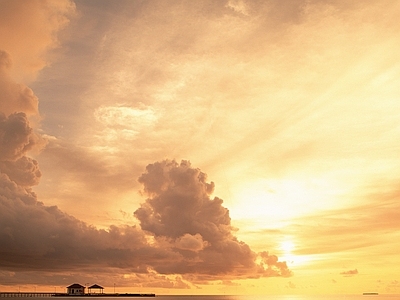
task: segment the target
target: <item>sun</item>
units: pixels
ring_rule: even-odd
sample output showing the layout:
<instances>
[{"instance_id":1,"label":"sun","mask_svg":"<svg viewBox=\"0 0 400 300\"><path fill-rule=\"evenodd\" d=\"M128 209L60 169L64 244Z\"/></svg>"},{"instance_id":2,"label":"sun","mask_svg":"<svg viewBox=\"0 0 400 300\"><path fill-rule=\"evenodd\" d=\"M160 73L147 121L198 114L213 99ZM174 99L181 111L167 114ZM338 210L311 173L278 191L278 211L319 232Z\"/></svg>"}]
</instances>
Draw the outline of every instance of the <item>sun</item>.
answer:
<instances>
[{"instance_id":1,"label":"sun","mask_svg":"<svg viewBox=\"0 0 400 300\"><path fill-rule=\"evenodd\" d=\"M291 239L287 238L284 239L284 240L280 242L279 247L280 253L279 258L283 261L287 261L285 262L289 265L293 265L298 259L298 257L292 253L295 248L295 245L293 241Z\"/></svg>"},{"instance_id":2,"label":"sun","mask_svg":"<svg viewBox=\"0 0 400 300\"><path fill-rule=\"evenodd\" d=\"M289 240L286 240L281 243L280 248L286 257L286 255L291 255L294 248L294 244L293 242Z\"/></svg>"}]
</instances>

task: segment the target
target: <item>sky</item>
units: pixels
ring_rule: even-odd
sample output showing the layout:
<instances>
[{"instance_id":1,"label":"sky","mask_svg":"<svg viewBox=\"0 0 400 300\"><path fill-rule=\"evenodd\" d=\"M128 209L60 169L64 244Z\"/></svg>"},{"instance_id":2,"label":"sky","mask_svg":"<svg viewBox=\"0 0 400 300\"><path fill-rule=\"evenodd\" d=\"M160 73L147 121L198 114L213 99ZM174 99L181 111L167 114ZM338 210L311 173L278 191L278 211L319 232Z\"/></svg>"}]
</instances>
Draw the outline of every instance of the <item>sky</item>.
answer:
<instances>
[{"instance_id":1,"label":"sky","mask_svg":"<svg viewBox=\"0 0 400 300\"><path fill-rule=\"evenodd\" d=\"M0 291L65 291L65 287L76 282L84 285L101 284L109 292L149 292L161 294L358 294L363 292L400 293L400 167L400 27L400 1L290 0L219 0L180 1L146 0L0 0Z\"/></svg>"}]
</instances>

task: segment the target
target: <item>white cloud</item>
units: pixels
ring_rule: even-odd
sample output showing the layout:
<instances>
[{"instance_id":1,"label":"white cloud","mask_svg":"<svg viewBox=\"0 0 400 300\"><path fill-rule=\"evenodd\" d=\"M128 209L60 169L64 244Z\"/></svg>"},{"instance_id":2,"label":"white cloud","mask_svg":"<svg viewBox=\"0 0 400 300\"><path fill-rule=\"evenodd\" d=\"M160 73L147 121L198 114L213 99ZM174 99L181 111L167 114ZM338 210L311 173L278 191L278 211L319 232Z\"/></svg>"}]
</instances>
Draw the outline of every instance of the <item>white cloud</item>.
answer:
<instances>
[{"instance_id":1,"label":"white cloud","mask_svg":"<svg viewBox=\"0 0 400 300\"><path fill-rule=\"evenodd\" d=\"M97 134L98 139L102 140L103 144L115 141L127 140L127 141L135 139L142 131L150 129L158 120L155 110L149 107L143 108L135 108L127 106L100 106L95 110L94 115L95 118L102 126Z\"/></svg>"}]
</instances>

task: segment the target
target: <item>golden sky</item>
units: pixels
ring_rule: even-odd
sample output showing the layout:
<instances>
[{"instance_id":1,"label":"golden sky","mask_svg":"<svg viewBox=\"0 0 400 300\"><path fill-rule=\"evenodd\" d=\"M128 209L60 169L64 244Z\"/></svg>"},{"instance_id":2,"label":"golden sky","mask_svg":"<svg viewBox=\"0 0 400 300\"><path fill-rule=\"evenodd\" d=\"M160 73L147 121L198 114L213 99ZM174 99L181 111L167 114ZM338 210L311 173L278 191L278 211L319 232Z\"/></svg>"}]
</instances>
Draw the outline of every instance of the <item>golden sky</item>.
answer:
<instances>
[{"instance_id":1,"label":"golden sky","mask_svg":"<svg viewBox=\"0 0 400 300\"><path fill-rule=\"evenodd\" d=\"M400 293L399 255L400 243L400 26L400 1L290 0L166 1L112 0L0 0L0 275L0 291L63 289L72 283L98 283L111 293L115 283L118 291L155 292L159 294L313 294L361 293L367 290L383 293Z\"/></svg>"}]
</instances>

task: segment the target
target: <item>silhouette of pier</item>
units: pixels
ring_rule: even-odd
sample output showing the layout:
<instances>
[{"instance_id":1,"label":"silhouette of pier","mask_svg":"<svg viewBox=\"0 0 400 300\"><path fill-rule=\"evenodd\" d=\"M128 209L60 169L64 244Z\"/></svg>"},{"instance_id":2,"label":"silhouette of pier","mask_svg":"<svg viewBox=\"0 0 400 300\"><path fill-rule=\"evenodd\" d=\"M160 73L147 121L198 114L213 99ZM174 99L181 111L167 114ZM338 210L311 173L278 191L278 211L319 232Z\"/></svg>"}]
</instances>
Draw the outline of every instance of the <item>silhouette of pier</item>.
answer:
<instances>
[{"instance_id":1,"label":"silhouette of pier","mask_svg":"<svg viewBox=\"0 0 400 300\"><path fill-rule=\"evenodd\" d=\"M8 298L13 297L53 297L57 295L55 294L59 294L61 293L37 292L0 292L0 297Z\"/></svg>"},{"instance_id":2,"label":"silhouette of pier","mask_svg":"<svg viewBox=\"0 0 400 300\"><path fill-rule=\"evenodd\" d=\"M103 293L104 288L102 286L95 284L88 287L88 292L85 291L86 287L77 283L75 283L67 287L67 293L55 292L19 292L0 292L0 298L22 298L39 297L43 298L48 297L155 297L155 294L145 293L115 293L115 284L114 287L114 293Z\"/></svg>"}]
</instances>

